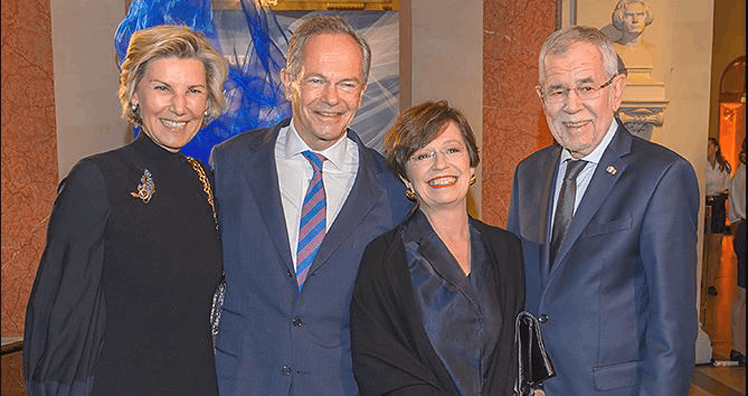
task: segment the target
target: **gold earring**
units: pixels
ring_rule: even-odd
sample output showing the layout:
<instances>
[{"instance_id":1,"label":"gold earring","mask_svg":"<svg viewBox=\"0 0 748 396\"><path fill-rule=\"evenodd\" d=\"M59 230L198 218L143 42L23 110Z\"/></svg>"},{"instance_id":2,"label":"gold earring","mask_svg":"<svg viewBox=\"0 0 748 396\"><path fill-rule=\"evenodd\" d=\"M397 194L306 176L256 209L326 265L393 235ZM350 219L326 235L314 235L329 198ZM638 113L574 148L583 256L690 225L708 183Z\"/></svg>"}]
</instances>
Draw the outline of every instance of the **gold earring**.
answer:
<instances>
[{"instance_id":1,"label":"gold earring","mask_svg":"<svg viewBox=\"0 0 748 396\"><path fill-rule=\"evenodd\" d=\"M475 174L473 174L470 179L469 184L471 186L472 186L477 182L477 178Z\"/></svg>"},{"instance_id":2,"label":"gold earring","mask_svg":"<svg viewBox=\"0 0 748 396\"><path fill-rule=\"evenodd\" d=\"M412 187L408 186L407 188L406 186L406 190L405 194L408 199L412 200L416 200L416 196L414 190L413 191Z\"/></svg>"}]
</instances>

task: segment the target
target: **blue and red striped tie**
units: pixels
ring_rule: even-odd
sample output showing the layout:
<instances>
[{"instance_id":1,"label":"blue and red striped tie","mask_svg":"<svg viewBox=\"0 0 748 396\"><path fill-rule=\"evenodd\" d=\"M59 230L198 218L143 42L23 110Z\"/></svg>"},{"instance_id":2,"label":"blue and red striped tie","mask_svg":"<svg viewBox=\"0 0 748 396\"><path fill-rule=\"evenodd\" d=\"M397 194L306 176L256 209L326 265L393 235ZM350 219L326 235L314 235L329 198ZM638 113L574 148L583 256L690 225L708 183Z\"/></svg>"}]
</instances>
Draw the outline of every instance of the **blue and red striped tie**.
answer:
<instances>
[{"instance_id":1,"label":"blue and red striped tie","mask_svg":"<svg viewBox=\"0 0 748 396\"><path fill-rule=\"evenodd\" d=\"M303 201L297 250L296 278L299 292L301 292L302 288L326 231L326 199L322 177L322 165L326 158L320 154L307 150L301 154L309 161L313 168L313 174Z\"/></svg>"}]
</instances>

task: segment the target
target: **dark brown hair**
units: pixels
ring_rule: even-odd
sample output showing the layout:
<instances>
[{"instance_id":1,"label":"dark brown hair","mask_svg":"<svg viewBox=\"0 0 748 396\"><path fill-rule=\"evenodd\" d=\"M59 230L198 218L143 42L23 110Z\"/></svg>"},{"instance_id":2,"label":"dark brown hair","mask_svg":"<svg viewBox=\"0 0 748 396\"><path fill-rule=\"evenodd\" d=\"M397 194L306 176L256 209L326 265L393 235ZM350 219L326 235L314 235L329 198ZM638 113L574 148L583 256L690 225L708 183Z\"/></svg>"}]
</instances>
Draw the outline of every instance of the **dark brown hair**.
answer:
<instances>
[{"instance_id":1,"label":"dark brown hair","mask_svg":"<svg viewBox=\"0 0 748 396\"><path fill-rule=\"evenodd\" d=\"M402 177L407 179L405 171L405 164L415 152L426 146L443 132L451 121L459 128L469 154L471 167L476 168L480 161L477 146L473 132L467 120L461 111L449 105L447 101L442 100L436 102L430 101L411 107L398 116L390 130L383 139L384 155L390 166Z\"/></svg>"},{"instance_id":2,"label":"dark brown hair","mask_svg":"<svg viewBox=\"0 0 748 396\"><path fill-rule=\"evenodd\" d=\"M709 137L708 140L709 143L714 145L716 149L716 160L719 166L720 172L724 172L731 173L731 167L729 163L726 159L721 152L721 148L717 139L713 137Z\"/></svg>"}]
</instances>

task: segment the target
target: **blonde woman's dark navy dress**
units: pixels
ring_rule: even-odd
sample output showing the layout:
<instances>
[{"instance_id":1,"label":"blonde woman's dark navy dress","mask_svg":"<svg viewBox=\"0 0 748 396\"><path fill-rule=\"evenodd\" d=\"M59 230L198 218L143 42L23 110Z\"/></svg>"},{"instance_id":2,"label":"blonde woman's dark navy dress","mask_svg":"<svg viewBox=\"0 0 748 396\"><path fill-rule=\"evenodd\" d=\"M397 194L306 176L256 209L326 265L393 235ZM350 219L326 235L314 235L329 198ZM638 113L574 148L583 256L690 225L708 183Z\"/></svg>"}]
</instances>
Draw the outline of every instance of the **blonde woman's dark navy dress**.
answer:
<instances>
[{"instance_id":1,"label":"blonde woman's dark navy dress","mask_svg":"<svg viewBox=\"0 0 748 396\"><path fill-rule=\"evenodd\" d=\"M212 210L197 172L184 156L164 150L142 133L135 141L123 148L82 159L61 183L49 224L46 247L37 274L27 311L24 347L24 368L30 395L217 395L213 350L209 318L213 293L222 273L220 244Z\"/></svg>"}]
</instances>

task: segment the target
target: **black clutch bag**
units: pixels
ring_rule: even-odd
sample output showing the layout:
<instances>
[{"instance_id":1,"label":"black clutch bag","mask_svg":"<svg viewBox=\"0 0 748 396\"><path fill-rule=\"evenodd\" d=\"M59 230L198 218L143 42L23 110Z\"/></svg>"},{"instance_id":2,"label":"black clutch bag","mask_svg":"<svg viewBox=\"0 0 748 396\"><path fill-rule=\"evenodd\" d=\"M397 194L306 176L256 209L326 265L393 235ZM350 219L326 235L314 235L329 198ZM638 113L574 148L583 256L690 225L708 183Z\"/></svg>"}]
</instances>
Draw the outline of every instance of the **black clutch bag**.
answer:
<instances>
[{"instance_id":1,"label":"black clutch bag","mask_svg":"<svg viewBox=\"0 0 748 396\"><path fill-rule=\"evenodd\" d=\"M529 396L533 394L533 390L537 388L546 380L555 376L555 371L549 357L541 335L540 325L537 319L530 313L523 311L518 314L515 323L515 345L517 349L518 367L518 374L514 390L515 395L520 396Z\"/></svg>"}]
</instances>

